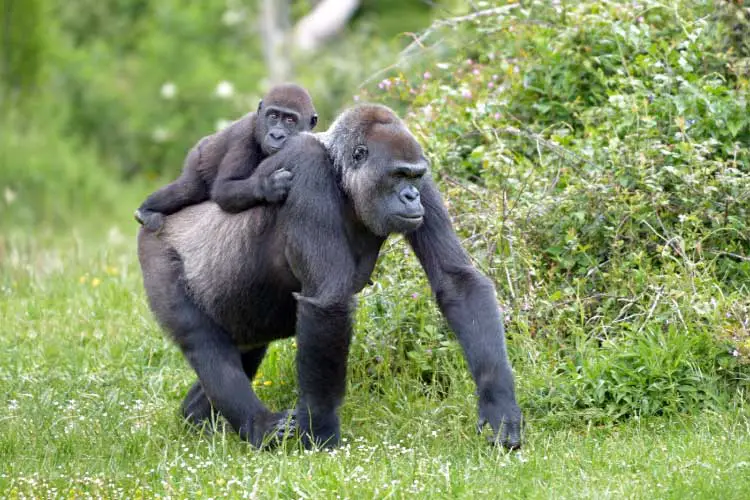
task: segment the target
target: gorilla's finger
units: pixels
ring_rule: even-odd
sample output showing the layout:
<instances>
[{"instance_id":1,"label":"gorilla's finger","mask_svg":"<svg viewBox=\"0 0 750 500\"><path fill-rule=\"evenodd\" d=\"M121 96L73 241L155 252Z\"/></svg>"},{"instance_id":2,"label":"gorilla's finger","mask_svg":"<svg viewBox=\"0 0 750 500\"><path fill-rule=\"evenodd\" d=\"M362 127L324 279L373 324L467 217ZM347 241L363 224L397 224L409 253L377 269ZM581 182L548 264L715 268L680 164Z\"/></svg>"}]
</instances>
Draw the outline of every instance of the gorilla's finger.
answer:
<instances>
[{"instance_id":1,"label":"gorilla's finger","mask_svg":"<svg viewBox=\"0 0 750 500\"><path fill-rule=\"evenodd\" d=\"M517 421L509 422L503 421L498 429L489 440L493 445L500 445L509 450L516 450L521 448L521 422Z\"/></svg>"},{"instance_id":2,"label":"gorilla's finger","mask_svg":"<svg viewBox=\"0 0 750 500\"><path fill-rule=\"evenodd\" d=\"M292 171L285 169L279 169L273 173L273 177L276 178L288 178L290 179L294 177L294 175Z\"/></svg>"}]
</instances>

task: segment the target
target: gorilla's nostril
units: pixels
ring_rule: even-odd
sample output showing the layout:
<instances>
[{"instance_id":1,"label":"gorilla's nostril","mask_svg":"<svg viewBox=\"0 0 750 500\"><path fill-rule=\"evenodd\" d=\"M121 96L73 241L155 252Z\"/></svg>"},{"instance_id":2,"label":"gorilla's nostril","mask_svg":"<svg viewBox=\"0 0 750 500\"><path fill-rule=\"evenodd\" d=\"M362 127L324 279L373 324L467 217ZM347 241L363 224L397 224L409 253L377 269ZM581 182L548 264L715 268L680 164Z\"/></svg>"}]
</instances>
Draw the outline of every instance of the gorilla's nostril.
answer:
<instances>
[{"instance_id":1,"label":"gorilla's nostril","mask_svg":"<svg viewBox=\"0 0 750 500\"><path fill-rule=\"evenodd\" d=\"M400 191L400 196L403 202L408 203L412 203L418 200L420 197L419 191L413 186L409 186Z\"/></svg>"}]
</instances>

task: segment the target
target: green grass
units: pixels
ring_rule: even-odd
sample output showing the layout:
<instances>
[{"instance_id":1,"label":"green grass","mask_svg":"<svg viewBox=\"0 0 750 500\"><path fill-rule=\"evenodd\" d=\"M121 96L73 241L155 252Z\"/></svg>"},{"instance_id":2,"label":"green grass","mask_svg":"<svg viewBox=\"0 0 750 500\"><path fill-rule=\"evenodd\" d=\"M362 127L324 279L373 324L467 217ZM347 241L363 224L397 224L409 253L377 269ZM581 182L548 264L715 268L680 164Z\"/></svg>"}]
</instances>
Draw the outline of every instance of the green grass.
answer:
<instances>
[{"instance_id":1,"label":"green grass","mask_svg":"<svg viewBox=\"0 0 750 500\"><path fill-rule=\"evenodd\" d=\"M442 374L451 380L439 391L409 371L382 376L389 362L387 347L368 353L367 341L374 327L367 317L378 315L370 291L364 299L350 371L348 397L342 409L343 446L332 452L302 452L293 442L273 452L258 452L238 440L231 432L202 435L182 425L177 406L194 377L176 348L162 336L145 303L133 243L134 223L83 236L61 236L44 247L20 236L5 241L0 266L0 394L4 403L0 418L0 496L12 498L69 497L170 497L347 498L419 497L442 498L508 497L513 498L712 498L746 498L750 491L750 427L747 410L740 397L723 412L706 411L683 417L655 418L596 426L529 411L524 450L508 454L489 446L475 432L475 399L472 385L458 352L451 350ZM286 408L294 402L293 341L278 343L264 363L255 387L272 408ZM518 362L520 400L530 402L537 395L525 393L539 368ZM386 357L374 374L369 357L378 354Z\"/></svg>"}]
</instances>

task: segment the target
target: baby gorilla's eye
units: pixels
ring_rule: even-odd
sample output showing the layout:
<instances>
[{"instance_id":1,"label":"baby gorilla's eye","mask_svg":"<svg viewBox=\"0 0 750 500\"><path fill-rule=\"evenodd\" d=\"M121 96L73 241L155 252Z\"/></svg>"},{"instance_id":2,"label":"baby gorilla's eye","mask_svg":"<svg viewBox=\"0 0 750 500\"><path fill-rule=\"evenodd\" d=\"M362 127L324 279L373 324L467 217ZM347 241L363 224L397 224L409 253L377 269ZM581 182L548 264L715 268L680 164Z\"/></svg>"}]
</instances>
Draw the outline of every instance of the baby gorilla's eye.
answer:
<instances>
[{"instance_id":1,"label":"baby gorilla's eye","mask_svg":"<svg viewBox=\"0 0 750 500\"><path fill-rule=\"evenodd\" d=\"M270 119L275 120L279 118L279 114L275 112L270 112L268 116Z\"/></svg>"},{"instance_id":2,"label":"baby gorilla's eye","mask_svg":"<svg viewBox=\"0 0 750 500\"><path fill-rule=\"evenodd\" d=\"M296 123L296 118L292 116L288 116L285 120L287 124L289 124L291 125Z\"/></svg>"},{"instance_id":3,"label":"baby gorilla's eye","mask_svg":"<svg viewBox=\"0 0 750 500\"><path fill-rule=\"evenodd\" d=\"M357 163L364 161L367 157L368 151L367 147L363 145L358 145L355 149L352 156L353 160Z\"/></svg>"}]
</instances>

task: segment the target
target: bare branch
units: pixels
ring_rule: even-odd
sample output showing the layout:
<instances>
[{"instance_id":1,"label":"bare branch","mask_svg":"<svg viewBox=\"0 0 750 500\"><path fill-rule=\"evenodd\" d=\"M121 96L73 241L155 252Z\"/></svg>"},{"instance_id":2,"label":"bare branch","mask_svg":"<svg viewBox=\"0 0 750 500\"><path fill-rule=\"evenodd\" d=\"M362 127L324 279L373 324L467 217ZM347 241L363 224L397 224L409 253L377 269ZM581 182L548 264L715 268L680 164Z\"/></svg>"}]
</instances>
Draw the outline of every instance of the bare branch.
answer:
<instances>
[{"instance_id":1,"label":"bare branch","mask_svg":"<svg viewBox=\"0 0 750 500\"><path fill-rule=\"evenodd\" d=\"M572 159L577 163L583 163L592 166L596 166L592 161L550 140L544 138L538 134L528 131L518 129L514 127L506 127L501 129L497 129L498 132L527 138L533 140L549 149L562 158Z\"/></svg>"},{"instance_id":2,"label":"bare branch","mask_svg":"<svg viewBox=\"0 0 750 500\"><path fill-rule=\"evenodd\" d=\"M396 62L376 72L363 81L359 86L360 89L381 75L406 63L418 49L425 50L425 40L441 27L450 26L455 26L464 22L470 21L489 16L498 16L512 11L518 8L520 4L510 4L505 6L473 12L467 15L434 21L429 28L424 31L418 36L414 36L414 34L409 34L413 40L406 48L401 51Z\"/></svg>"}]
</instances>

